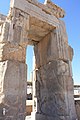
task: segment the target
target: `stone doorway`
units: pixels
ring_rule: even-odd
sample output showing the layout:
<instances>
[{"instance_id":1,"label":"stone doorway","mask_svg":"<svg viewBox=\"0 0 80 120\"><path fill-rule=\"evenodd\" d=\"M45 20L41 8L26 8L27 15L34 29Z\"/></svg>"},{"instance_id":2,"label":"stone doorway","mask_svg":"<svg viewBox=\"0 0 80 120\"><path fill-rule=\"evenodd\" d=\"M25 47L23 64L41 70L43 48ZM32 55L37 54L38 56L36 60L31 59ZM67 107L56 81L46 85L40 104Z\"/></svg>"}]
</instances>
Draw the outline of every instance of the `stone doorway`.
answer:
<instances>
[{"instance_id":1,"label":"stone doorway","mask_svg":"<svg viewBox=\"0 0 80 120\"><path fill-rule=\"evenodd\" d=\"M26 86L27 72L27 68L25 60L26 56L26 49L27 45L33 45L34 47L35 58L36 64L35 72L36 78L36 89L37 105L36 120L76 120L76 115L73 96L73 83L71 67L71 63L73 55L73 49L68 45L68 41L64 22L59 19L63 17L64 17L65 13L62 9L48 0L43 4L42 4L35 0L18 0L11 0L10 9L9 13L5 20L2 20L0 24L1 24L0 46L1 47L0 52L1 56L0 57L0 80L1 78L0 85L1 85L0 92L0 119L3 120L23 120L25 119L26 111L26 96Z\"/></svg>"}]
</instances>

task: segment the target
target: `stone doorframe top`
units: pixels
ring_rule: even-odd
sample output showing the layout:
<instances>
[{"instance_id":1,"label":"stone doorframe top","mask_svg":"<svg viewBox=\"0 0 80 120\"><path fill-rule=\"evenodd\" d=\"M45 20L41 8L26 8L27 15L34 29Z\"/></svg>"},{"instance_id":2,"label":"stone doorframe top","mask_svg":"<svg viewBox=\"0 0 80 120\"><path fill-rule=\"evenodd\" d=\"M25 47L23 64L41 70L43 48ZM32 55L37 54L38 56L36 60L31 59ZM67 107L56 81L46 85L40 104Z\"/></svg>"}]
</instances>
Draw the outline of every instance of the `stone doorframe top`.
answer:
<instances>
[{"instance_id":1,"label":"stone doorframe top","mask_svg":"<svg viewBox=\"0 0 80 120\"><path fill-rule=\"evenodd\" d=\"M60 7L59 7L50 1L48 0L43 3L45 4L40 3L36 0L11 0L10 7L10 11L9 15L12 19L13 15L14 17L13 13L14 9L17 9L21 11L20 14L26 18L28 18L26 23L27 23L26 27L27 25L26 30L27 30L26 33L28 33L28 36L27 36L29 44L33 44L32 43L31 41L30 43L29 40L32 41L36 41L34 42L38 41L39 42L43 38L55 28L59 27L60 23L61 25L59 18L63 18L65 15L64 9L63 11ZM27 15L23 15L23 11L25 14Z\"/></svg>"}]
</instances>

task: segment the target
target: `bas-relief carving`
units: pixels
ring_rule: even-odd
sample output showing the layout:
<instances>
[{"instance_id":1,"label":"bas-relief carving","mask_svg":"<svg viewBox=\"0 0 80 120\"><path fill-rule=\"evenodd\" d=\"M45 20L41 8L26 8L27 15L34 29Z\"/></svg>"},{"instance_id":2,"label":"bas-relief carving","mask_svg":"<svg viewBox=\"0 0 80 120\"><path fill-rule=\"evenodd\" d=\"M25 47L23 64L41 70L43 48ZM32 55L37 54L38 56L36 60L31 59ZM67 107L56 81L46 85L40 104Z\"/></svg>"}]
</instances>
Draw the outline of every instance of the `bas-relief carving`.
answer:
<instances>
[{"instance_id":1,"label":"bas-relief carving","mask_svg":"<svg viewBox=\"0 0 80 120\"><path fill-rule=\"evenodd\" d=\"M25 63L26 53L26 46L30 44L30 45L34 45L34 50L36 61L36 89L37 103L37 107L36 120L70 120L76 120L76 115L73 97L73 86L71 64L72 59L73 55L73 49L68 45L68 41L64 22L59 19L59 18L64 16L65 14L63 10L56 5L54 4L50 1L46 1L45 4L42 4L37 1L32 1L20 0L18 3L18 0L14 0L12 3L12 0L11 1L11 7L7 18L2 16L0 24L1 29L0 38L0 69L1 67L0 74L1 78L0 83L0 116L2 120L5 118L5 119L10 120L8 119L14 120L12 119L19 120L24 120L25 118L25 108L26 92L25 94L26 88L26 67ZM3 108L7 109L6 110L6 114L7 115L3 116ZM2 74L5 72L7 74ZM4 62L6 63L4 66Z\"/></svg>"}]
</instances>

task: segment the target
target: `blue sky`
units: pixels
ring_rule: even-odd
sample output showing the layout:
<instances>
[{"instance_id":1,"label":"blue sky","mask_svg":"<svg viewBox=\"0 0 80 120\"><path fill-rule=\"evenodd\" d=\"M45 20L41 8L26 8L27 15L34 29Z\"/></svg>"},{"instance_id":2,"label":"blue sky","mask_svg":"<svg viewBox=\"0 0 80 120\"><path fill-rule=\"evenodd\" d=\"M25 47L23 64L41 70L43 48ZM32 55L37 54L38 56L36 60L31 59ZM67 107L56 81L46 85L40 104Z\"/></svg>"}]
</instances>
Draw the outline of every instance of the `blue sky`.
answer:
<instances>
[{"instance_id":1,"label":"blue sky","mask_svg":"<svg viewBox=\"0 0 80 120\"><path fill-rule=\"evenodd\" d=\"M66 14L65 18L63 20L65 21L67 33L68 34L68 38L69 44L73 47L74 51L74 55L72 64L73 74L74 83L76 84L80 84L80 40L79 42L80 38L80 0L54 0L52 1L61 7L65 10ZM9 8L9 6L10 0L0 0L0 13L2 13L6 15L7 15ZM28 48L27 52L28 60L27 58L27 63L30 65L29 70L30 72L32 68L32 59L31 57L33 54L31 46L30 48ZM40 0L38 1L43 2L43 0L42 1Z\"/></svg>"}]
</instances>

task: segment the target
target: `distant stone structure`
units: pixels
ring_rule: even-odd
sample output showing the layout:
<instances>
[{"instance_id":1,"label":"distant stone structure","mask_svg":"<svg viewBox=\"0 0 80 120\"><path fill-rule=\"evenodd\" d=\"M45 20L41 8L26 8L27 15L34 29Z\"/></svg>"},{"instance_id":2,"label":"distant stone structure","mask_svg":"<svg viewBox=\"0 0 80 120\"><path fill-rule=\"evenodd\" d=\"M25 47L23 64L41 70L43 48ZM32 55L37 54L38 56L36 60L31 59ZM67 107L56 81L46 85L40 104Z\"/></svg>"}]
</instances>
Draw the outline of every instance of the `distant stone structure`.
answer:
<instances>
[{"instance_id":1,"label":"distant stone structure","mask_svg":"<svg viewBox=\"0 0 80 120\"><path fill-rule=\"evenodd\" d=\"M31 80L27 80L27 94L26 107L26 113L27 111L26 115L29 116L30 116L33 108L33 90L32 81Z\"/></svg>"},{"instance_id":2,"label":"distant stone structure","mask_svg":"<svg viewBox=\"0 0 80 120\"><path fill-rule=\"evenodd\" d=\"M78 119L79 120L80 120L80 85L74 85L74 97L76 110L77 115Z\"/></svg>"},{"instance_id":3,"label":"distant stone structure","mask_svg":"<svg viewBox=\"0 0 80 120\"><path fill-rule=\"evenodd\" d=\"M74 99L77 100L79 99L80 101L80 85L74 85Z\"/></svg>"},{"instance_id":4,"label":"distant stone structure","mask_svg":"<svg viewBox=\"0 0 80 120\"><path fill-rule=\"evenodd\" d=\"M26 110L26 89L27 69L25 61L26 57L26 49L27 45L33 45L34 47L35 56L36 60L36 89L37 103L37 107L36 120L76 120L77 118L76 114L75 109L73 94L73 81L72 76L71 63L73 55L73 49L68 45L68 41L66 31L65 25L63 21L59 18L63 18L65 16L65 12L59 7L53 3L49 0L46 0L44 4L39 3L37 0L11 0L9 13L7 17L0 15L0 120L25 120Z\"/></svg>"}]
</instances>

